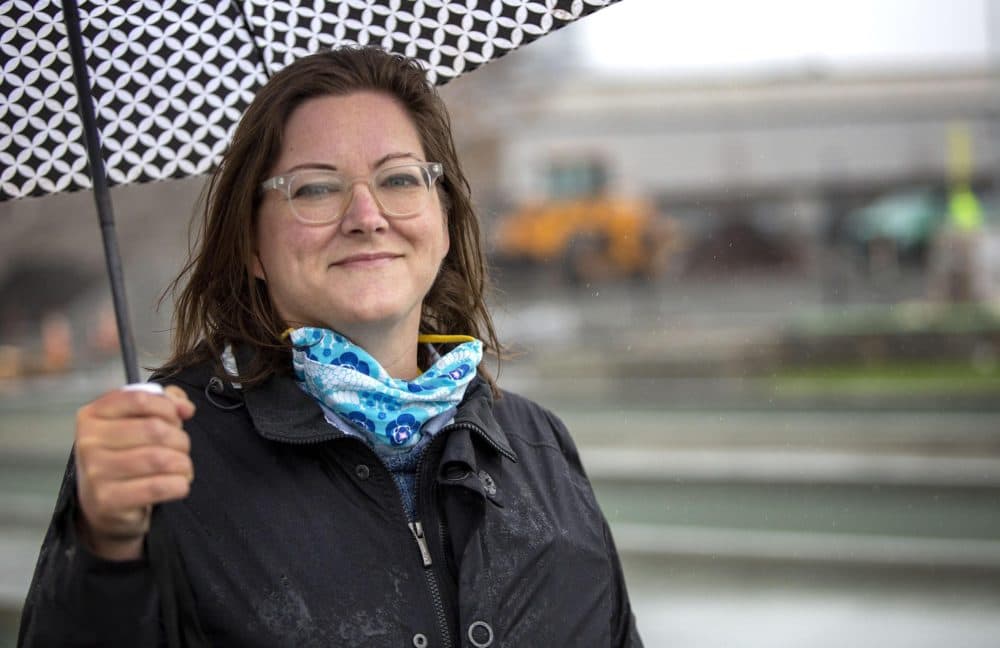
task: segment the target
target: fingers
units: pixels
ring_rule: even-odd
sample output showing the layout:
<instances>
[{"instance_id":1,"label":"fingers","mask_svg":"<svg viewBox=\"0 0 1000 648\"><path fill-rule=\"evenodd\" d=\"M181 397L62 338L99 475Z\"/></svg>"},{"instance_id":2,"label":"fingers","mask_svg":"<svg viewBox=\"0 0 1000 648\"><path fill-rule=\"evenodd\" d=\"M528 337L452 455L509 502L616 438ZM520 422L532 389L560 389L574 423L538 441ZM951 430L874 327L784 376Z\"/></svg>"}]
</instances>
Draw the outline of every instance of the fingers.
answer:
<instances>
[{"instance_id":1,"label":"fingers","mask_svg":"<svg viewBox=\"0 0 1000 648\"><path fill-rule=\"evenodd\" d=\"M159 475L184 477L190 482L194 477L193 464L189 454L185 451L159 446L142 446L128 449L111 449L103 448L94 450L81 470L85 471L85 478L93 482L104 480L128 480Z\"/></svg>"},{"instance_id":2,"label":"fingers","mask_svg":"<svg viewBox=\"0 0 1000 648\"><path fill-rule=\"evenodd\" d=\"M82 408L79 413L85 417L108 419L117 419L129 417L156 417L173 424L179 424L194 414L194 406L187 398L183 391L174 386L169 386L163 396L143 391L112 390Z\"/></svg>"},{"instance_id":3,"label":"fingers","mask_svg":"<svg viewBox=\"0 0 1000 648\"><path fill-rule=\"evenodd\" d=\"M191 418L195 409L182 390L170 385L162 395L139 391L113 390L81 408L77 415L77 446L85 448L92 445L115 448L127 448L145 445L162 445L183 451L189 450L189 440L181 427L182 421Z\"/></svg>"},{"instance_id":4,"label":"fingers","mask_svg":"<svg viewBox=\"0 0 1000 648\"><path fill-rule=\"evenodd\" d=\"M79 523L92 550L107 558L135 558L141 550L141 539L148 530L150 510L153 505L187 497L194 476L189 437L182 427L183 421L192 417L196 409L181 389L171 386L159 394L139 389L110 391L78 410L75 444L77 495L82 514Z\"/></svg>"},{"instance_id":5,"label":"fingers","mask_svg":"<svg viewBox=\"0 0 1000 648\"><path fill-rule=\"evenodd\" d=\"M143 517L149 516L147 507L151 505L184 498L188 495L190 488L190 480L184 475L155 475L133 479L101 482L95 485L92 495L98 516L104 523L112 520L129 521L135 527Z\"/></svg>"},{"instance_id":6,"label":"fingers","mask_svg":"<svg viewBox=\"0 0 1000 648\"><path fill-rule=\"evenodd\" d=\"M181 426L180 421L172 422L153 417L109 419L99 418L78 418L76 446L78 453L87 451L91 448L124 449L151 446L168 448L182 452L190 452L190 438Z\"/></svg>"}]
</instances>

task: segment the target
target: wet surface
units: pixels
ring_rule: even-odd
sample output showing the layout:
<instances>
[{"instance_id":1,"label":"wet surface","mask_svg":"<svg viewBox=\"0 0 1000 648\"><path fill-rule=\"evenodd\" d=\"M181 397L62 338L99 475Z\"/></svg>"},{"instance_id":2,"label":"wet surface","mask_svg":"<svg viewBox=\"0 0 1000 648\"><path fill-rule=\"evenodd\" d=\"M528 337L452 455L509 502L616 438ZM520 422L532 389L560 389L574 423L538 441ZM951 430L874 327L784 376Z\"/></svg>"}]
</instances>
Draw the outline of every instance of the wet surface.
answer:
<instances>
[{"instance_id":1,"label":"wet surface","mask_svg":"<svg viewBox=\"0 0 1000 648\"><path fill-rule=\"evenodd\" d=\"M710 559L674 561L635 559L626 558L625 566L639 626L647 646L684 646L690 648L778 648L859 646L884 648L995 647L1000 631L1000 585L994 575L972 572L944 573L934 569L912 570L821 568L813 566L790 566L772 562L735 562Z\"/></svg>"}]
</instances>

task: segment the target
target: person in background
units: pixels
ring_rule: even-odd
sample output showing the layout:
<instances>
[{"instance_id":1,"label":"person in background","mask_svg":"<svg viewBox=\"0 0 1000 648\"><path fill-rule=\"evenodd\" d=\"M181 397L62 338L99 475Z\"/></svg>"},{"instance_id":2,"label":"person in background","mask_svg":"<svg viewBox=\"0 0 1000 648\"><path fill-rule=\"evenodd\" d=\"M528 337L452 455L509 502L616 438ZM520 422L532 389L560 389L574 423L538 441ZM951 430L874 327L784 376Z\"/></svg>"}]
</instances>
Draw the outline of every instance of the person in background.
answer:
<instances>
[{"instance_id":1,"label":"person in background","mask_svg":"<svg viewBox=\"0 0 1000 648\"><path fill-rule=\"evenodd\" d=\"M446 108L417 63L373 48L348 48L306 56L274 75L249 107L207 189L203 229L193 256L173 285L176 299L172 356L152 377L165 392L118 388L78 410L74 453L24 608L19 646L406 646L423 647L641 646L615 546L569 434L557 416L529 400L501 390L481 359L502 353L484 298L488 283L477 220L453 143Z\"/></svg>"}]
</instances>

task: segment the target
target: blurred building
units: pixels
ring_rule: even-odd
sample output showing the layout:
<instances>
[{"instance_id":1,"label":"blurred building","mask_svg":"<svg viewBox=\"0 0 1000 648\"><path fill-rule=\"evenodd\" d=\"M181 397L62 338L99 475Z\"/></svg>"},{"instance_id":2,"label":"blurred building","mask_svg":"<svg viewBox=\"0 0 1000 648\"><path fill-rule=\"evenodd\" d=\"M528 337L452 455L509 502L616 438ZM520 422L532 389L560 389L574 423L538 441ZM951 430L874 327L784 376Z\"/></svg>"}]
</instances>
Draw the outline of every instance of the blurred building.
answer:
<instances>
[{"instance_id":1,"label":"blurred building","mask_svg":"<svg viewBox=\"0 0 1000 648\"><path fill-rule=\"evenodd\" d=\"M510 59L497 62L444 90L456 112L456 129L476 194L490 213L501 214L518 204L554 195L570 169L598 179L606 191L652 198L662 211L694 230L716 227L720 219L741 218L764 230L815 241L829 237L847 211L894 190L918 186L944 188L949 176L949 133L957 126L967 131L973 144L972 187L979 190L995 186L1000 160L1000 87L995 71L983 66L914 70L836 72L807 67L778 68L753 76L703 78L595 77L569 71L542 79L531 74L527 61Z\"/></svg>"}]
</instances>

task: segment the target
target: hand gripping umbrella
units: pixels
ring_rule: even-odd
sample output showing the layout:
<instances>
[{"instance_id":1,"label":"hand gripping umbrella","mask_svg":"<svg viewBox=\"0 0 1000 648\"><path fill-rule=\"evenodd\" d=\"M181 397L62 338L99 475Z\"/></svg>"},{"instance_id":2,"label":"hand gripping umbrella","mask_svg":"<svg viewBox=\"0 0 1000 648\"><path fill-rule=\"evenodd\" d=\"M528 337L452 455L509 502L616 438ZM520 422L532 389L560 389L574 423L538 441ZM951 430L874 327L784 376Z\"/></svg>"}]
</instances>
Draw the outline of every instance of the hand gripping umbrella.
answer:
<instances>
[{"instance_id":1,"label":"hand gripping umbrella","mask_svg":"<svg viewBox=\"0 0 1000 648\"><path fill-rule=\"evenodd\" d=\"M204 174L217 162L239 118L258 88L271 74L306 53L350 44L374 45L418 59L425 65L429 80L441 84L618 0L334 0L330 1L226 0L193 3L188 0L91 0L80 6L73 0L0 0L0 48L3 72L0 83L0 200L92 188L101 226L127 381L139 381L136 355L128 315L109 186Z\"/></svg>"},{"instance_id":2,"label":"hand gripping umbrella","mask_svg":"<svg viewBox=\"0 0 1000 648\"><path fill-rule=\"evenodd\" d=\"M423 61L430 81L441 84L618 0L341 0L337 1L221 0L209 3L186 0L90 0L79 9L73 0L0 0L0 200L93 188L104 241L127 380L138 382L138 368L128 317L109 189L110 185L143 182L205 173L217 162L243 110L269 75L301 56L317 50L351 44L374 45ZM162 625L170 648L206 646L180 557L154 509L147 545L149 562L158 587ZM71 457L54 519L66 521L73 487L73 463ZM51 527L43 546L51 549L57 532Z\"/></svg>"}]
</instances>

